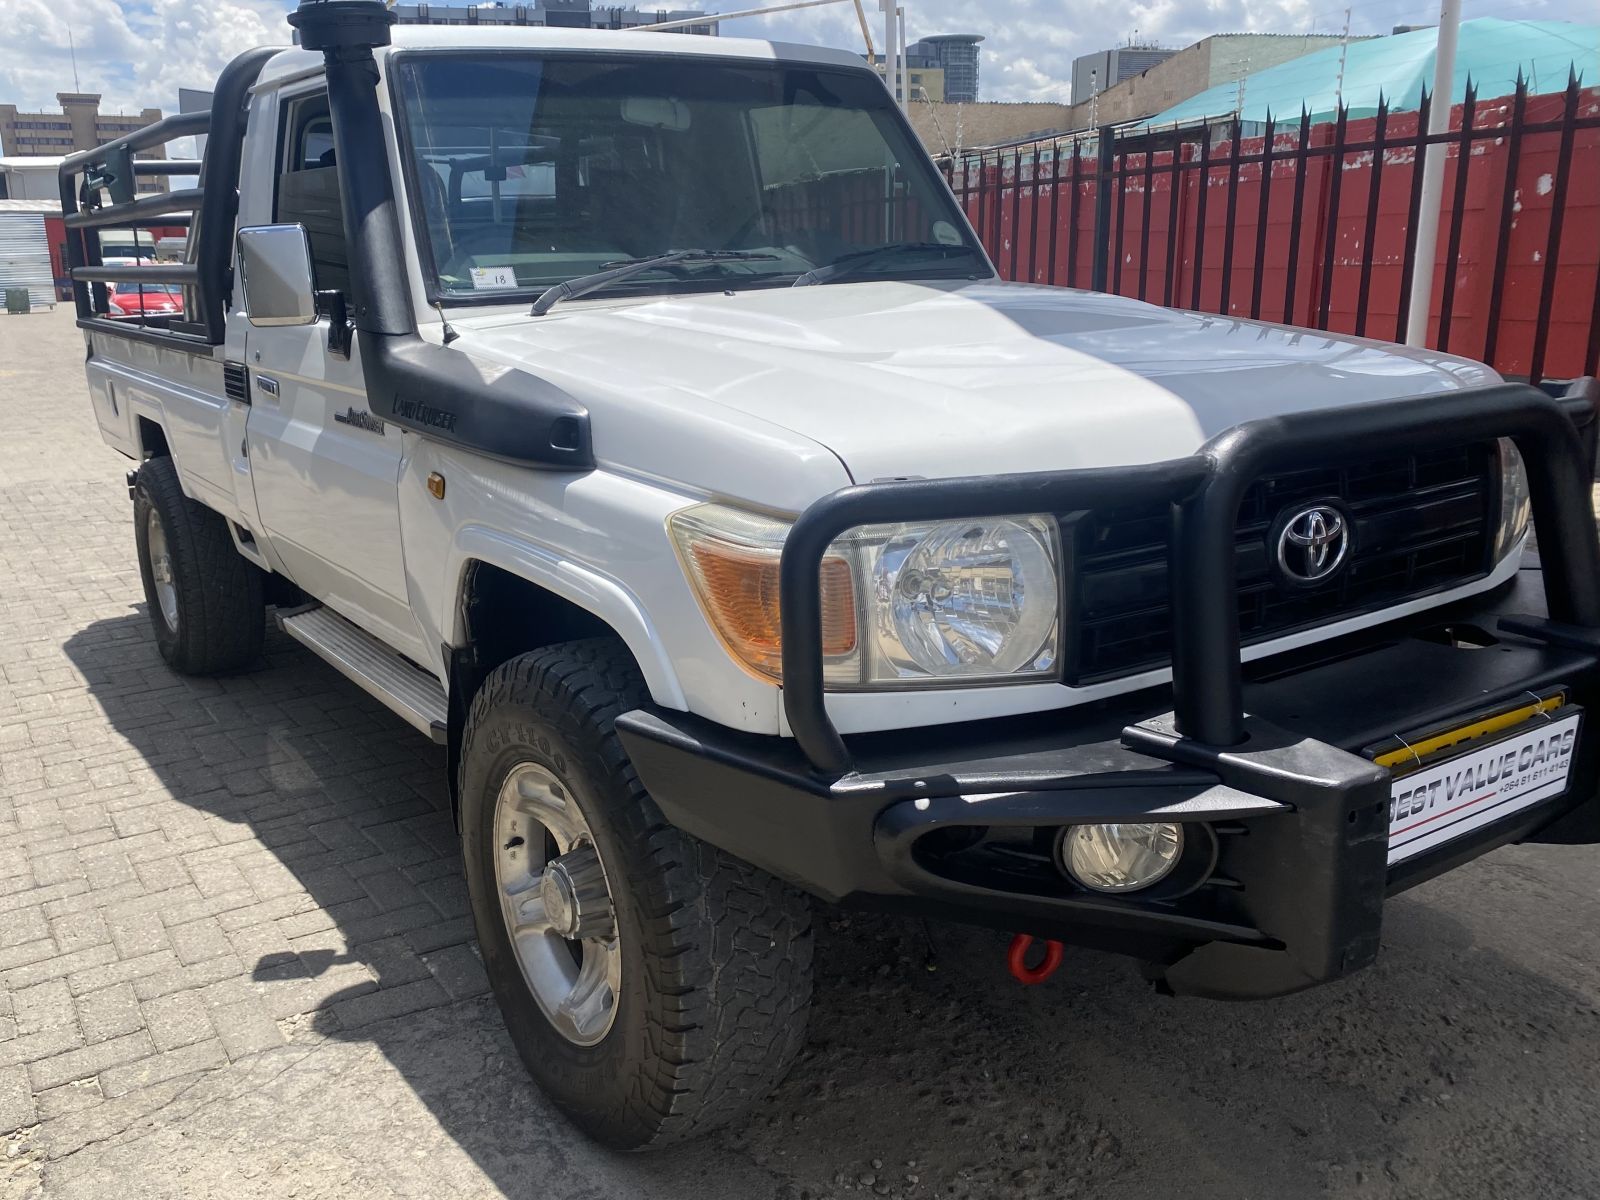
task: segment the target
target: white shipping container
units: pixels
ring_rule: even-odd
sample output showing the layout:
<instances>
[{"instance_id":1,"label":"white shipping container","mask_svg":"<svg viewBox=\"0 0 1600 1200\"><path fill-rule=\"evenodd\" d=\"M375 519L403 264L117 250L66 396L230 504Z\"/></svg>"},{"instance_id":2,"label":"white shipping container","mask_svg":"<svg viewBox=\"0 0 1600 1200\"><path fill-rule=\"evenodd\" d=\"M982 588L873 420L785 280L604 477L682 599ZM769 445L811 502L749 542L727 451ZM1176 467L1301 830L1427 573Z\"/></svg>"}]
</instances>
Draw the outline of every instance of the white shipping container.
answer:
<instances>
[{"instance_id":1,"label":"white shipping container","mask_svg":"<svg viewBox=\"0 0 1600 1200\"><path fill-rule=\"evenodd\" d=\"M31 306L35 308L53 307L56 302L44 215L35 213L0 213L0 297L6 288L24 286L29 289Z\"/></svg>"}]
</instances>

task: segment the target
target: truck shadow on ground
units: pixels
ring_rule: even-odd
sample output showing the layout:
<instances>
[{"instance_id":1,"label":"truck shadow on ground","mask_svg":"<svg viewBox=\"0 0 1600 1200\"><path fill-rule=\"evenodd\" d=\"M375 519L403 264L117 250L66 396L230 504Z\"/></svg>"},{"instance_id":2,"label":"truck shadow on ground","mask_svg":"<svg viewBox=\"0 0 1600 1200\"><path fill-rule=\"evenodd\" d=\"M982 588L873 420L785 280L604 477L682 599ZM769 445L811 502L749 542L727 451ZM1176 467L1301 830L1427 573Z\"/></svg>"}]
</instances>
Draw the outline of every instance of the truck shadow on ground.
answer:
<instances>
[{"instance_id":1,"label":"truck shadow on ground","mask_svg":"<svg viewBox=\"0 0 1600 1200\"><path fill-rule=\"evenodd\" d=\"M570 1195L818 1200L851 1196L1023 1197L1590 1194L1598 1152L1539 1113L1584 1112L1600 1077L1600 1014L1590 974L1574 985L1558 970L1532 969L1498 919L1537 926L1550 895L1519 903L1502 867L1471 866L1389 905L1385 957L1359 977L1304 995L1246 1006L1157 997L1124 960L1074 950L1048 985L1021 989L1004 972L1005 939L994 933L818 908L818 987L808 1047L788 1080L744 1125L689 1148L636 1159L609 1155L580 1140L529 1082L472 967L465 895L443 774L444 755L297 645L273 633L259 670L219 680L181 679L159 662L142 607L74 634L65 650L114 728L177 801L156 816L172 840L208 828L255 890L284 914L232 932L240 970L279 1018L300 1011L303 1035L373 1043L493 1184L509 1196L547 1195L539 1164L575 1162L598 1183ZM1596 960L1597 906L1590 888L1566 949L1576 963Z\"/></svg>"}]
</instances>

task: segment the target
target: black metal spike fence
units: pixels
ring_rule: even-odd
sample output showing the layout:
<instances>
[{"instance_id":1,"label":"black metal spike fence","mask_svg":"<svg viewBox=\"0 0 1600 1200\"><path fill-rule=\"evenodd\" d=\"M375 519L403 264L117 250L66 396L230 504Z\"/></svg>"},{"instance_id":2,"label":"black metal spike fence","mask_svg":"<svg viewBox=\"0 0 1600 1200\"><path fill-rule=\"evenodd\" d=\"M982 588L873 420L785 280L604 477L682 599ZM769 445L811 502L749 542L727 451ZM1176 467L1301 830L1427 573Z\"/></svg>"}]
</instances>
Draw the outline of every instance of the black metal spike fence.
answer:
<instances>
[{"instance_id":1,"label":"black metal spike fence","mask_svg":"<svg viewBox=\"0 0 1600 1200\"><path fill-rule=\"evenodd\" d=\"M1427 147L1442 147L1446 169L1427 345L1490 363L1510 378L1564 378L1600 371L1600 92L1571 77L1562 93L1533 95L1522 78L1511 95L1482 101L1472 83L1444 133L1428 133L1430 98L1403 112L1383 100L1370 115L1341 107L1332 120L1246 123L1234 119L1183 129L1101 130L964 153L940 166L1003 276L1014 280L1102 290L1170 306L1400 341L1406 340Z\"/></svg>"}]
</instances>

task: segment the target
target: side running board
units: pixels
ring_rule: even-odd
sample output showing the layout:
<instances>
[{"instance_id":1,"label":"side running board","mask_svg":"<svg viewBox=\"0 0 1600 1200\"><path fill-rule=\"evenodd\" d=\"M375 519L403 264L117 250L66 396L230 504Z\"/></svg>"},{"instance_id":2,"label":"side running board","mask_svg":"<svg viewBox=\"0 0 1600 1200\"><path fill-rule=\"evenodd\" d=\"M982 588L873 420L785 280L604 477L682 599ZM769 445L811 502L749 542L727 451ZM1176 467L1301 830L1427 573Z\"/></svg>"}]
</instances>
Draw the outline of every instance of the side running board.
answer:
<instances>
[{"instance_id":1,"label":"side running board","mask_svg":"<svg viewBox=\"0 0 1600 1200\"><path fill-rule=\"evenodd\" d=\"M439 681L324 605L274 614L279 627L435 742L444 745L447 735L447 696Z\"/></svg>"}]
</instances>

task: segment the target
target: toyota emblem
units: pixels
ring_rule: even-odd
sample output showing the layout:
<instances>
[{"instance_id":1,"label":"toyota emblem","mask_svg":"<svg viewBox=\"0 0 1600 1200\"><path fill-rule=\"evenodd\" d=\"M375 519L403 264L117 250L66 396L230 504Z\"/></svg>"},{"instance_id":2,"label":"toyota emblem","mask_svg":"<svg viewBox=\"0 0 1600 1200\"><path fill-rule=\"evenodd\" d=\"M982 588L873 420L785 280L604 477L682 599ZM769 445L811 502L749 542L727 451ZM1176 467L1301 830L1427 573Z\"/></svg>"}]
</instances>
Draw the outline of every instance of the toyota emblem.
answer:
<instances>
[{"instance_id":1,"label":"toyota emblem","mask_svg":"<svg viewBox=\"0 0 1600 1200\"><path fill-rule=\"evenodd\" d=\"M1297 511L1282 524L1277 540L1276 554L1279 568L1290 581L1302 585L1322 582L1334 574L1342 564L1348 551L1350 538L1347 519L1339 510L1329 505L1320 504Z\"/></svg>"}]
</instances>

